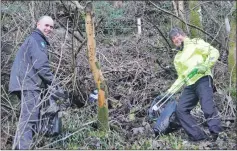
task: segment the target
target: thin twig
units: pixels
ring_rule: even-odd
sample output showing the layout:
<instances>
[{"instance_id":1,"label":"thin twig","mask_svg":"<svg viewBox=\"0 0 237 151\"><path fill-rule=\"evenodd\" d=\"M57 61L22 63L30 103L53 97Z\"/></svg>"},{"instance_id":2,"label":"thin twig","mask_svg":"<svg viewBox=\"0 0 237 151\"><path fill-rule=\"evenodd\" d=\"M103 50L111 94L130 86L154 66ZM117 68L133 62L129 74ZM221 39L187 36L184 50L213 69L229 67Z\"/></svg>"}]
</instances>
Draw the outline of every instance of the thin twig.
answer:
<instances>
[{"instance_id":1,"label":"thin twig","mask_svg":"<svg viewBox=\"0 0 237 151\"><path fill-rule=\"evenodd\" d=\"M213 39L215 38L213 36L202 29L192 24L188 23L179 17L172 13L159 7L155 4L153 2L149 1L150 3L158 9L168 14L173 16L181 21L186 24L189 25L189 26L194 28L204 33ZM219 40L215 39L215 41L219 44L226 50L227 49L223 47L221 42Z\"/></svg>"},{"instance_id":2,"label":"thin twig","mask_svg":"<svg viewBox=\"0 0 237 151\"><path fill-rule=\"evenodd\" d=\"M75 56L77 56L77 55L80 51L81 49L87 41L87 38L85 39L84 40L78 48L76 53ZM100 24L103 20L103 18L101 18L98 22L95 27L95 31L97 29Z\"/></svg>"},{"instance_id":3,"label":"thin twig","mask_svg":"<svg viewBox=\"0 0 237 151\"><path fill-rule=\"evenodd\" d=\"M48 146L52 145L61 141L65 140L70 137L83 130L88 129L84 126L87 126L97 121L98 120L93 120L95 121L92 121L82 125L82 128L70 134L63 138L53 142L42 147L41 147L37 149L42 149Z\"/></svg>"},{"instance_id":4,"label":"thin twig","mask_svg":"<svg viewBox=\"0 0 237 151\"><path fill-rule=\"evenodd\" d=\"M57 19L58 23L65 29L67 29L69 33L73 35L79 42L82 42L81 37L80 39L77 35L73 34L73 31L72 31L65 26L59 19Z\"/></svg>"},{"instance_id":5,"label":"thin twig","mask_svg":"<svg viewBox=\"0 0 237 151\"><path fill-rule=\"evenodd\" d=\"M171 48L172 48L167 39L159 28L160 27L157 27L154 23L153 24L149 18L146 18L158 31L163 38L166 42L171 50ZM145 20L145 19L144 18L144 20Z\"/></svg>"}]
</instances>

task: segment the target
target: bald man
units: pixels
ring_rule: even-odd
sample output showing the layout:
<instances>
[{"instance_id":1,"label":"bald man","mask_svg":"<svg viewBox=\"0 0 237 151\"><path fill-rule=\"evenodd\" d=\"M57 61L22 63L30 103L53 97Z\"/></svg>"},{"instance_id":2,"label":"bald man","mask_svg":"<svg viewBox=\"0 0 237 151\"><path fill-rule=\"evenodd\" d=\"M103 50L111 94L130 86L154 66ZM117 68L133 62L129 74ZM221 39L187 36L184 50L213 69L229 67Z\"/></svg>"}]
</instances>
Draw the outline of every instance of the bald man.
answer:
<instances>
[{"instance_id":1,"label":"bald man","mask_svg":"<svg viewBox=\"0 0 237 151\"><path fill-rule=\"evenodd\" d=\"M48 54L47 48L49 45L47 38L51 33L53 31L54 23L53 19L49 16L41 16L37 23L37 27L30 36L28 36L17 52L13 65L11 69L10 79L9 86L9 91L14 94L17 94L21 101L21 110L15 138L14 137L13 149L21 149L19 150L27 149L31 149L32 145L32 141L34 130L36 130L37 122L39 119L39 111L40 95L43 89L52 83L54 76L51 70L49 65Z\"/></svg>"}]
</instances>

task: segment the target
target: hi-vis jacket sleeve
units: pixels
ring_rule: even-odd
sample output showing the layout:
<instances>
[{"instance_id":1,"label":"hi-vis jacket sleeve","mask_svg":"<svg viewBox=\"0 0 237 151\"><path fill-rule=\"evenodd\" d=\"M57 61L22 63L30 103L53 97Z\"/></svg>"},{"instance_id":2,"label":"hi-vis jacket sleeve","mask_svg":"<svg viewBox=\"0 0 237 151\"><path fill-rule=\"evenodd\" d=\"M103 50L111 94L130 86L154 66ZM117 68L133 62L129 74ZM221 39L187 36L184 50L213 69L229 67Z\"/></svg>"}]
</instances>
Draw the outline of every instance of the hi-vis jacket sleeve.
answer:
<instances>
[{"instance_id":1,"label":"hi-vis jacket sleeve","mask_svg":"<svg viewBox=\"0 0 237 151\"><path fill-rule=\"evenodd\" d=\"M167 91L167 92L171 94L172 93L176 93L182 86L181 87L183 79L179 78L177 79L176 80L173 84Z\"/></svg>"},{"instance_id":2,"label":"hi-vis jacket sleeve","mask_svg":"<svg viewBox=\"0 0 237 151\"><path fill-rule=\"evenodd\" d=\"M203 65L207 66L210 70L211 68L214 64L215 64L219 57L220 56L219 51L208 43L201 39L199 41L198 39L198 44L196 46L199 51L200 49L200 51L204 58L205 58L204 63Z\"/></svg>"},{"instance_id":3,"label":"hi-vis jacket sleeve","mask_svg":"<svg viewBox=\"0 0 237 151\"><path fill-rule=\"evenodd\" d=\"M180 86L184 83L181 81L184 81L184 78L180 72L180 71L177 65L175 64L174 63L178 76L178 77L174 83L173 82L172 86L166 91L171 94L171 93L175 93L182 87Z\"/></svg>"}]
</instances>

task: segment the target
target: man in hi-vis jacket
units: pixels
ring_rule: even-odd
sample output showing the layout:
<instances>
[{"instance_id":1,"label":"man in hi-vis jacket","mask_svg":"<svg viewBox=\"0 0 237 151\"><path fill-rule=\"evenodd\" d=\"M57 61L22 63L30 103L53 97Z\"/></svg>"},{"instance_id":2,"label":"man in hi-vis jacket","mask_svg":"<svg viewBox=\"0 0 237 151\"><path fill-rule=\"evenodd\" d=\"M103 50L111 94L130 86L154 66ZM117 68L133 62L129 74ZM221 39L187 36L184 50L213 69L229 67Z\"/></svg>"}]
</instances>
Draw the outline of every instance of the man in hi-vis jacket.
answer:
<instances>
[{"instance_id":1,"label":"man in hi-vis jacket","mask_svg":"<svg viewBox=\"0 0 237 151\"><path fill-rule=\"evenodd\" d=\"M192 141L208 140L215 141L222 130L220 117L218 115L218 111L215 105L213 98L213 76L211 72L211 68L213 67L219 56L219 51L208 43L201 39L196 38L192 39L188 38L184 32L179 28L176 27L170 30L169 36L173 43L177 48L179 50L174 59L174 63L178 76L177 80L174 83L168 90L168 93L172 94L178 91L179 87L178 85L184 80L193 69L197 68L197 74L192 77L191 79L186 82L186 86L183 91L179 99L176 111L176 115L180 123ZM207 121L211 137L209 137L200 129L199 125L191 115L190 113L192 109L196 106L199 101L202 110Z\"/></svg>"},{"instance_id":2,"label":"man in hi-vis jacket","mask_svg":"<svg viewBox=\"0 0 237 151\"><path fill-rule=\"evenodd\" d=\"M28 36L17 52L11 71L9 87L9 91L14 94L17 94L21 101L21 109L20 114L19 121L16 132L13 145L13 149L31 149L32 142L34 132L37 128L37 123L39 119L40 102L41 98L40 96L42 88L46 88L46 85L51 85L52 81L53 83L54 76L50 68L49 64L47 47L50 45L46 37L52 32L54 26L54 22L52 18L48 16L42 16L37 23L37 27L30 36Z\"/></svg>"}]
</instances>

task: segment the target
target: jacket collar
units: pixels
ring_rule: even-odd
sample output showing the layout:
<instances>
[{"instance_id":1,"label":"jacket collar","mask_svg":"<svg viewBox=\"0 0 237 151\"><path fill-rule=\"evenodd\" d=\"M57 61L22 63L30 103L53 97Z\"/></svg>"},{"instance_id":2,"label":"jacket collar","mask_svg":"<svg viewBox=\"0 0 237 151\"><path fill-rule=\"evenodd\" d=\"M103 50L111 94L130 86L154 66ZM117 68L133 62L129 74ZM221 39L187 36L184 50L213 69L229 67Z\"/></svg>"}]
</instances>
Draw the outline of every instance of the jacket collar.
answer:
<instances>
[{"instance_id":1,"label":"jacket collar","mask_svg":"<svg viewBox=\"0 0 237 151\"><path fill-rule=\"evenodd\" d=\"M191 39L187 37L185 37L183 42L185 43L183 44L187 44Z\"/></svg>"},{"instance_id":2,"label":"jacket collar","mask_svg":"<svg viewBox=\"0 0 237 151\"><path fill-rule=\"evenodd\" d=\"M36 30L32 31L40 35L45 41L47 45L50 45L47 38L45 36L39 29L34 29Z\"/></svg>"},{"instance_id":3,"label":"jacket collar","mask_svg":"<svg viewBox=\"0 0 237 151\"><path fill-rule=\"evenodd\" d=\"M178 51L182 51L185 45L186 46L188 44L191 39L187 37L186 36L181 44L182 45L176 48Z\"/></svg>"}]
</instances>

